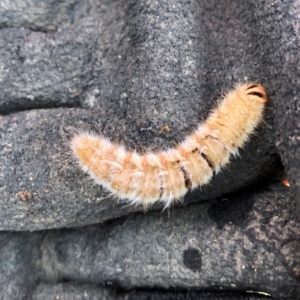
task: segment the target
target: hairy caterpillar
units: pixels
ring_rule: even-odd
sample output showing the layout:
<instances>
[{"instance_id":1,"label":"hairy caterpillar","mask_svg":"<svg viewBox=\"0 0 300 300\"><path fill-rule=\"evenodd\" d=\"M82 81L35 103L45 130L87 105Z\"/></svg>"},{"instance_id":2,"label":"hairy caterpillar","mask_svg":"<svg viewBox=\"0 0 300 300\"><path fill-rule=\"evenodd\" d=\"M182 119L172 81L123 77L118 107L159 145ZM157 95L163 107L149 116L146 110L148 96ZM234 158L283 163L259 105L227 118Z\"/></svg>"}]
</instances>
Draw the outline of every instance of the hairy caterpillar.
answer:
<instances>
[{"instance_id":1,"label":"hairy caterpillar","mask_svg":"<svg viewBox=\"0 0 300 300\"><path fill-rule=\"evenodd\" d=\"M159 201L164 201L166 207L170 205L172 201L183 197L189 189L193 189L209 182L213 175L229 162L230 156L236 154L239 147L242 147L262 119L264 107L267 100L267 96L263 86L256 84L239 85L225 96L214 111L210 114L205 123L199 124L197 129L182 142L174 148L164 151L142 154L128 151L122 146L112 143L106 138L87 133L75 135L71 142L71 148L82 169L90 175L97 183L102 185L114 195L121 199L128 199L131 204L143 204L146 208L149 204Z\"/></svg>"}]
</instances>

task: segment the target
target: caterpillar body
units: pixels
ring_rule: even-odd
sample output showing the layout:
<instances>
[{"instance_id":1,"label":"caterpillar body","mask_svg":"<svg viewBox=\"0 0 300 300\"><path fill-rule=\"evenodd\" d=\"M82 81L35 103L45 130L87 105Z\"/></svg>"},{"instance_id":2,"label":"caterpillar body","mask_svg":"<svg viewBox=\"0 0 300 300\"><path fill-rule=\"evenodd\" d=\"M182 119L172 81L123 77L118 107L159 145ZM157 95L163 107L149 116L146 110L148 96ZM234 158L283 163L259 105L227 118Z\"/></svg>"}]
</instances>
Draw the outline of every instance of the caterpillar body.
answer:
<instances>
[{"instance_id":1,"label":"caterpillar body","mask_svg":"<svg viewBox=\"0 0 300 300\"><path fill-rule=\"evenodd\" d=\"M163 201L166 207L170 205L173 200L181 199L189 189L194 189L199 186L207 184L215 173L228 163L231 155L236 155L238 148L242 147L256 127L262 120L264 107L268 97L263 87L258 84L244 84L237 86L222 99L216 109L212 112L204 123L198 125L197 129L182 142L175 147L165 151L151 152L143 154L126 150L123 146L112 143L106 138L88 133L77 134L71 139L71 148L83 171L87 172L97 183L103 186L120 199L126 199L133 204L142 204L146 207L157 201Z\"/></svg>"}]
</instances>

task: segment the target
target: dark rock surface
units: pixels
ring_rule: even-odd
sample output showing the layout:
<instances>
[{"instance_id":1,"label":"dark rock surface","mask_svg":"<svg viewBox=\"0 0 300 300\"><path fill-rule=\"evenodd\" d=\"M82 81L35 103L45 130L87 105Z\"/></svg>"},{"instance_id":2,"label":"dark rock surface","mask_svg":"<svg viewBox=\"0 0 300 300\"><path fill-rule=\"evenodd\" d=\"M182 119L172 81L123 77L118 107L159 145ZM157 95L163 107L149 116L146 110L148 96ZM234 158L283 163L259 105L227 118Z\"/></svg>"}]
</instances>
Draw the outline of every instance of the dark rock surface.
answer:
<instances>
[{"instance_id":1,"label":"dark rock surface","mask_svg":"<svg viewBox=\"0 0 300 300\"><path fill-rule=\"evenodd\" d=\"M86 225L118 217L140 208L123 208L111 199L99 201L107 196L101 187L94 187L72 161L67 142L73 132L82 129L90 129L102 133L115 141L124 142L128 147L157 149L170 146L180 139L207 115L222 91L232 88L236 82L254 80L270 87L260 60L263 47L258 47L256 35L257 29L254 6L248 4L238 5L229 1L207 1L200 5L195 1L182 2L174 1L127 1L80 2L73 6L67 3L56 7L54 20L68 8L68 15L55 31L35 28L4 27L0 33L1 70L0 85L2 92L0 100L0 111L5 113L0 122L1 139L0 144L1 165L0 172L1 199L0 204L0 230L36 230ZM279 156L274 145L277 140L272 129L276 112L272 97L266 113L265 121L247 146L240 151L240 157L232 160L232 164L221 173L208 185L185 197L186 203L215 198L271 175L276 177L280 169ZM139 129L150 122L156 125L153 131L140 133ZM166 134L159 134L159 128L166 124L172 129ZM14 9L14 24L23 24L18 13ZM49 14L48 4L41 7L41 14ZM28 201L23 201L21 196L24 192L32 195ZM120 2L124 8L119 9Z\"/></svg>"},{"instance_id":2,"label":"dark rock surface","mask_svg":"<svg viewBox=\"0 0 300 300\"><path fill-rule=\"evenodd\" d=\"M184 208L174 208L167 214L158 214L150 211L146 216L142 214L135 214L97 225L88 226L78 229L66 229L42 231L33 233L17 233L3 232L0 237L1 241L0 253L1 257L0 272L1 289L14 299L22 299L21 295L28 297L36 286L35 295L44 294L45 285L40 286L38 282L73 282L116 286L125 291L142 288L177 289L185 290L200 289L209 289L265 293L279 299L296 299L300 294L299 276L300 272L300 228L295 213L295 205L289 198L289 189L278 183L272 185L258 188L255 192L246 191L230 196L230 198L189 205ZM81 295L90 288L83 286L76 288ZM54 291L62 293L64 289L60 285L53 287Z\"/></svg>"},{"instance_id":3,"label":"dark rock surface","mask_svg":"<svg viewBox=\"0 0 300 300\"><path fill-rule=\"evenodd\" d=\"M52 1L40 0L0 1L0 230L0 237L0 299L109 299L182 299L184 294L174 290L226 290L229 294L215 295L215 299L233 299L238 291L245 300L249 291L264 292L275 298L300 299L300 233L295 211L296 202L300 213L300 65L299 44L300 4L298 0L276 1L249 1L241 3L234 1L130 0ZM78 130L92 130L103 134L132 148L160 149L169 147L189 133L199 121L203 121L221 94L241 81L257 81L267 87L270 98L263 123L236 159L207 186L187 195L184 202L193 204L186 206L179 204L163 214L155 211L145 214L133 214L140 208L126 207L107 197L102 187L93 185L77 167L69 154L68 139ZM292 188L283 187L278 180L272 185L267 184L270 178L282 178L281 159ZM164 124L172 130L164 134L157 133ZM152 131L140 132L140 128L154 124ZM90 226L70 229L64 227ZM113 287L121 289L117 294ZM211 299L203 293L203 299Z\"/></svg>"},{"instance_id":4,"label":"dark rock surface","mask_svg":"<svg viewBox=\"0 0 300 300\"><path fill-rule=\"evenodd\" d=\"M210 291L202 292L189 291L185 292L161 292L139 291L134 291L130 293L128 300L186 300L184 299L193 300L240 300L256 300L260 299L261 300L265 299L266 300L271 298L264 296L251 293L235 293L231 291L222 292L208 292Z\"/></svg>"},{"instance_id":5,"label":"dark rock surface","mask_svg":"<svg viewBox=\"0 0 300 300\"><path fill-rule=\"evenodd\" d=\"M117 293L117 291L111 288L106 288L102 286L89 284L74 284L70 283L52 284L48 284L40 283L31 295L29 295L30 299L35 300L42 300L46 299L53 300L59 299L66 300L129 300L129 293Z\"/></svg>"},{"instance_id":6,"label":"dark rock surface","mask_svg":"<svg viewBox=\"0 0 300 300\"><path fill-rule=\"evenodd\" d=\"M253 1L256 7L257 20L260 26L258 37L259 45L264 45L264 52L262 56L262 62L266 72L270 74L269 87L272 92L273 103L276 111L274 127L276 138L276 146L278 147L282 161L288 174L292 188L292 197L297 203L297 209L299 217L300 215L300 83L299 79L300 69L300 57L299 53L300 43L299 31L300 17L300 4L298 0L292 1L284 1L278 6L270 1L266 1L263 6L257 2ZM269 14L263 13L269 9ZM273 43L269 43L270 39Z\"/></svg>"},{"instance_id":7,"label":"dark rock surface","mask_svg":"<svg viewBox=\"0 0 300 300\"><path fill-rule=\"evenodd\" d=\"M135 210L144 210L140 207L125 207L110 197L100 201L107 195L101 186L94 186L72 160L68 146L67 134L64 129L71 123L78 123L83 119L92 119L90 112L68 109L57 109L55 110L33 110L2 117L0 127L3 133L0 142L2 164L0 166L1 195L0 208L0 230L38 230L48 228L58 228L90 224L114 218ZM185 202L192 202L210 199L245 185L249 181L255 179L255 174L262 178L265 172L274 170L275 176L277 168L275 149L272 144L267 142L261 138L253 138L253 143L241 151L242 155L225 170L216 176L210 185L187 196ZM252 163L253 153L257 156L258 162ZM32 195L27 198L21 197L25 193ZM252 149L257 146L259 150Z\"/></svg>"}]
</instances>

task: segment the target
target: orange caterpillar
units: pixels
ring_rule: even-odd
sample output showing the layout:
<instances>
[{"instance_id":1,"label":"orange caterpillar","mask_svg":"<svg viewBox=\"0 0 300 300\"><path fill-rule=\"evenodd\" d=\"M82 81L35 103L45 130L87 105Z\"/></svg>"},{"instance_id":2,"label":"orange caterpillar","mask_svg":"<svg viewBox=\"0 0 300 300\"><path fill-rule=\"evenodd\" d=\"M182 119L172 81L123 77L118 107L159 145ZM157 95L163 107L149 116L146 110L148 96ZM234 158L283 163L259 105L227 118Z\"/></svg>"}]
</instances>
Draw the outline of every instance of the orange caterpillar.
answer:
<instances>
[{"instance_id":1,"label":"orange caterpillar","mask_svg":"<svg viewBox=\"0 0 300 300\"><path fill-rule=\"evenodd\" d=\"M107 139L103 137L86 133L75 135L70 143L73 152L83 170L88 173L97 183L102 185L120 199L128 199L131 204L142 204L146 207L157 201L163 201L166 207L170 205L172 201L183 197L189 189L194 189L209 182L213 175L229 162L230 156L236 154L239 147L242 147L262 119L264 107L268 97L263 87L257 84L245 84L238 86L224 97L217 107L209 116L205 123L199 124L197 129L175 148L164 151L142 154L128 151L122 146L112 143Z\"/></svg>"}]
</instances>

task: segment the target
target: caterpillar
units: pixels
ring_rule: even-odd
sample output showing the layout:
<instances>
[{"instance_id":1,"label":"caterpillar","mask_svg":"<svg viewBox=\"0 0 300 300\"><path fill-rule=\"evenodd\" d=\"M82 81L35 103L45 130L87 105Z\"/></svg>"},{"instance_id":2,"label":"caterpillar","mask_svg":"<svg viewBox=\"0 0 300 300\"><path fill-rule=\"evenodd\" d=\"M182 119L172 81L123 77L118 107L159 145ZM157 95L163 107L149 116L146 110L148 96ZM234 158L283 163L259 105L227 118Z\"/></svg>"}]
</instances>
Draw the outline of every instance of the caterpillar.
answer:
<instances>
[{"instance_id":1,"label":"caterpillar","mask_svg":"<svg viewBox=\"0 0 300 300\"><path fill-rule=\"evenodd\" d=\"M238 148L243 146L258 124L262 121L264 108L267 101L267 95L263 87L258 84L241 84L225 95L216 108L210 114L205 122L198 125L196 130L175 147L165 151L149 152L141 155L135 151L128 151L123 146L110 142L107 138L89 133L78 134L73 137L70 144L72 151L83 171L88 173L96 182L110 191L112 195L120 199L126 199L132 204L143 204L145 208L158 201L163 201L166 208L175 200L181 199L189 189L194 189L209 182L215 173L219 172L222 167L229 163L230 156L238 154Z\"/></svg>"}]
</instances>

